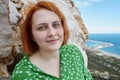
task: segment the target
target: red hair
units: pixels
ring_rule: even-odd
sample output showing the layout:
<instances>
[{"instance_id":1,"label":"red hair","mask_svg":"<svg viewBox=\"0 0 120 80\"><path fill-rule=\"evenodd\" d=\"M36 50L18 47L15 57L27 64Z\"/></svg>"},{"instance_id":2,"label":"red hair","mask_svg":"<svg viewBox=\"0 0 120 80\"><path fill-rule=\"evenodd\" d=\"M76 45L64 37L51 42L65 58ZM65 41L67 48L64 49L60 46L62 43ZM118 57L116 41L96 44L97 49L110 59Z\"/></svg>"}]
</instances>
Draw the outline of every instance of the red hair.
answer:
<instances>
[{"instance_id":1,"label":"red hair","mask_svg":"<svg viewBox=\"0 0 120 80\"><path fill-rule=\"evenodd\" d=\"M35 43L32 39L32 33L31 29L32 23L32 17L33 15L36 11L42 9L40 8L45 9L47 9L57 14L61 21L63 27L64 33L64 40L62 44L63 45L65 45L67 42L69 37L69 33L68 28L65 17L61 11L57 8L55 4L51 2L41 1L39 2L31 8L27 15L25 20L21 28L21 33L22 31L21 38L23 50L27 53L26 54L29 56L35 52L38 51L39 47L36 42Z\"/></svg>"}]
</instances>

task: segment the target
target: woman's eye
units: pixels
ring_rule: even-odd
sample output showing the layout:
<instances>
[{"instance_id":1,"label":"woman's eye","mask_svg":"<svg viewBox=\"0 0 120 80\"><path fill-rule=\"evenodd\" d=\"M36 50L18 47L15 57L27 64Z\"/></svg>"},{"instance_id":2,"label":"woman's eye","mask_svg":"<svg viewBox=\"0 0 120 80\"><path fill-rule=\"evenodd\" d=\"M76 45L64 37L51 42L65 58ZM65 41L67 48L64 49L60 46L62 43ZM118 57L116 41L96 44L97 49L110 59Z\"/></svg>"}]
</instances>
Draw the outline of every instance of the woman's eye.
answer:
<instances>
[{"instance_id":1,"label":"woman's eye","mask_svg":"<svg viewBox=\"0 0 120 80\"><path fill-rule=\"evenodd\" d=\"M57 28L61 26L60 23L56 23L52 25L54 26L52 27Z\"/></svg>"},{"instance_id":2,"label":"woman's eye","mask_svg":"<svg viewBox=\"0 0 120 80\"><path fill-rule=\"evenodd\" d=\"M41 26L37 29L41 31L42 31L46 29L48 27L46 26Z\"/></svg>"}]
</instances>

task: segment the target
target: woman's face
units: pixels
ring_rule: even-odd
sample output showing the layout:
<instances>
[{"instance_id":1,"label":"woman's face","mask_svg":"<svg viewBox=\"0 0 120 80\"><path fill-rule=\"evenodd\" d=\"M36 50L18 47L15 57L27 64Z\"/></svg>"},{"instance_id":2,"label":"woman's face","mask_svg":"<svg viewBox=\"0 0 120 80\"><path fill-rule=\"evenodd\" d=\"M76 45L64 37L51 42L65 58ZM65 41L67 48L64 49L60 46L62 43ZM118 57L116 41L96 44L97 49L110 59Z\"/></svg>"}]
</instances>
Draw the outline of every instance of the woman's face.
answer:
<instances>
[{"instance_id":1,"label":"woman's face","mask_svg":"<svg viewBox=\"0 0 120 80\"><path fill-rule=\"evenodd\" d=\"M40 50L50 51L54 51L59 50L59 49L63 42L64 34L63 25L62 27L61 21L57 15L53 12L46 9L41 9L37 11L33 14L32 21L32 29L33 41L35 41L38 45Z\"/></svg>"}]
</instances>

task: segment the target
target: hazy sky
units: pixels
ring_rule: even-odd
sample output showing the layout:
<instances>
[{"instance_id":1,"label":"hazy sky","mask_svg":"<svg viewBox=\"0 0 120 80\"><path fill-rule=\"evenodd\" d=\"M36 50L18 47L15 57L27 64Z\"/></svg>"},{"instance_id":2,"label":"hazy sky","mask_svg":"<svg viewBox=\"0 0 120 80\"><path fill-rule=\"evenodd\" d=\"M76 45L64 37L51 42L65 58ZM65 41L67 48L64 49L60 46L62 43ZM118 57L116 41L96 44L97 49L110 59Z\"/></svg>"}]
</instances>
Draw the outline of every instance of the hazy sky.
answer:
<instances>
[{"instance_id":1,"label":"hazy sky","mask_svg":"<svg viewBox=\"0 0 120 80\"><path fill-rule=\"evenodd\" d=\"M76 2L75 3L80 10L82 18L90 34L91 33L120 33L120 0L72 0Z\"/></svg>"}]
</instances>

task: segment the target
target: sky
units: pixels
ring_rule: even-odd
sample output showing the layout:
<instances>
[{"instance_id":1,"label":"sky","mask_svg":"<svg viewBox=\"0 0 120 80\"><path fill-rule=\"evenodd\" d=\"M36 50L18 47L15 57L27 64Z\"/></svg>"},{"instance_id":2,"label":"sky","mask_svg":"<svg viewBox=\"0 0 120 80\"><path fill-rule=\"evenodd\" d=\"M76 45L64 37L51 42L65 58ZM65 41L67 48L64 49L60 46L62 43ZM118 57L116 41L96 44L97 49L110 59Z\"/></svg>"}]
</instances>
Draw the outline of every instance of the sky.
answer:
<instances>
[{"instance_id":1,"label":"sky","mask_svg":"<svg viewBox=\"0 0 120 80\"><path fill-rule=\"evenodd\" d=\"M87 28L89 33L120 33L120 0L72 0L76 3L75 4L80 11L81 15L82 18L84 23Z\"/></svg>"}]
</instances>

